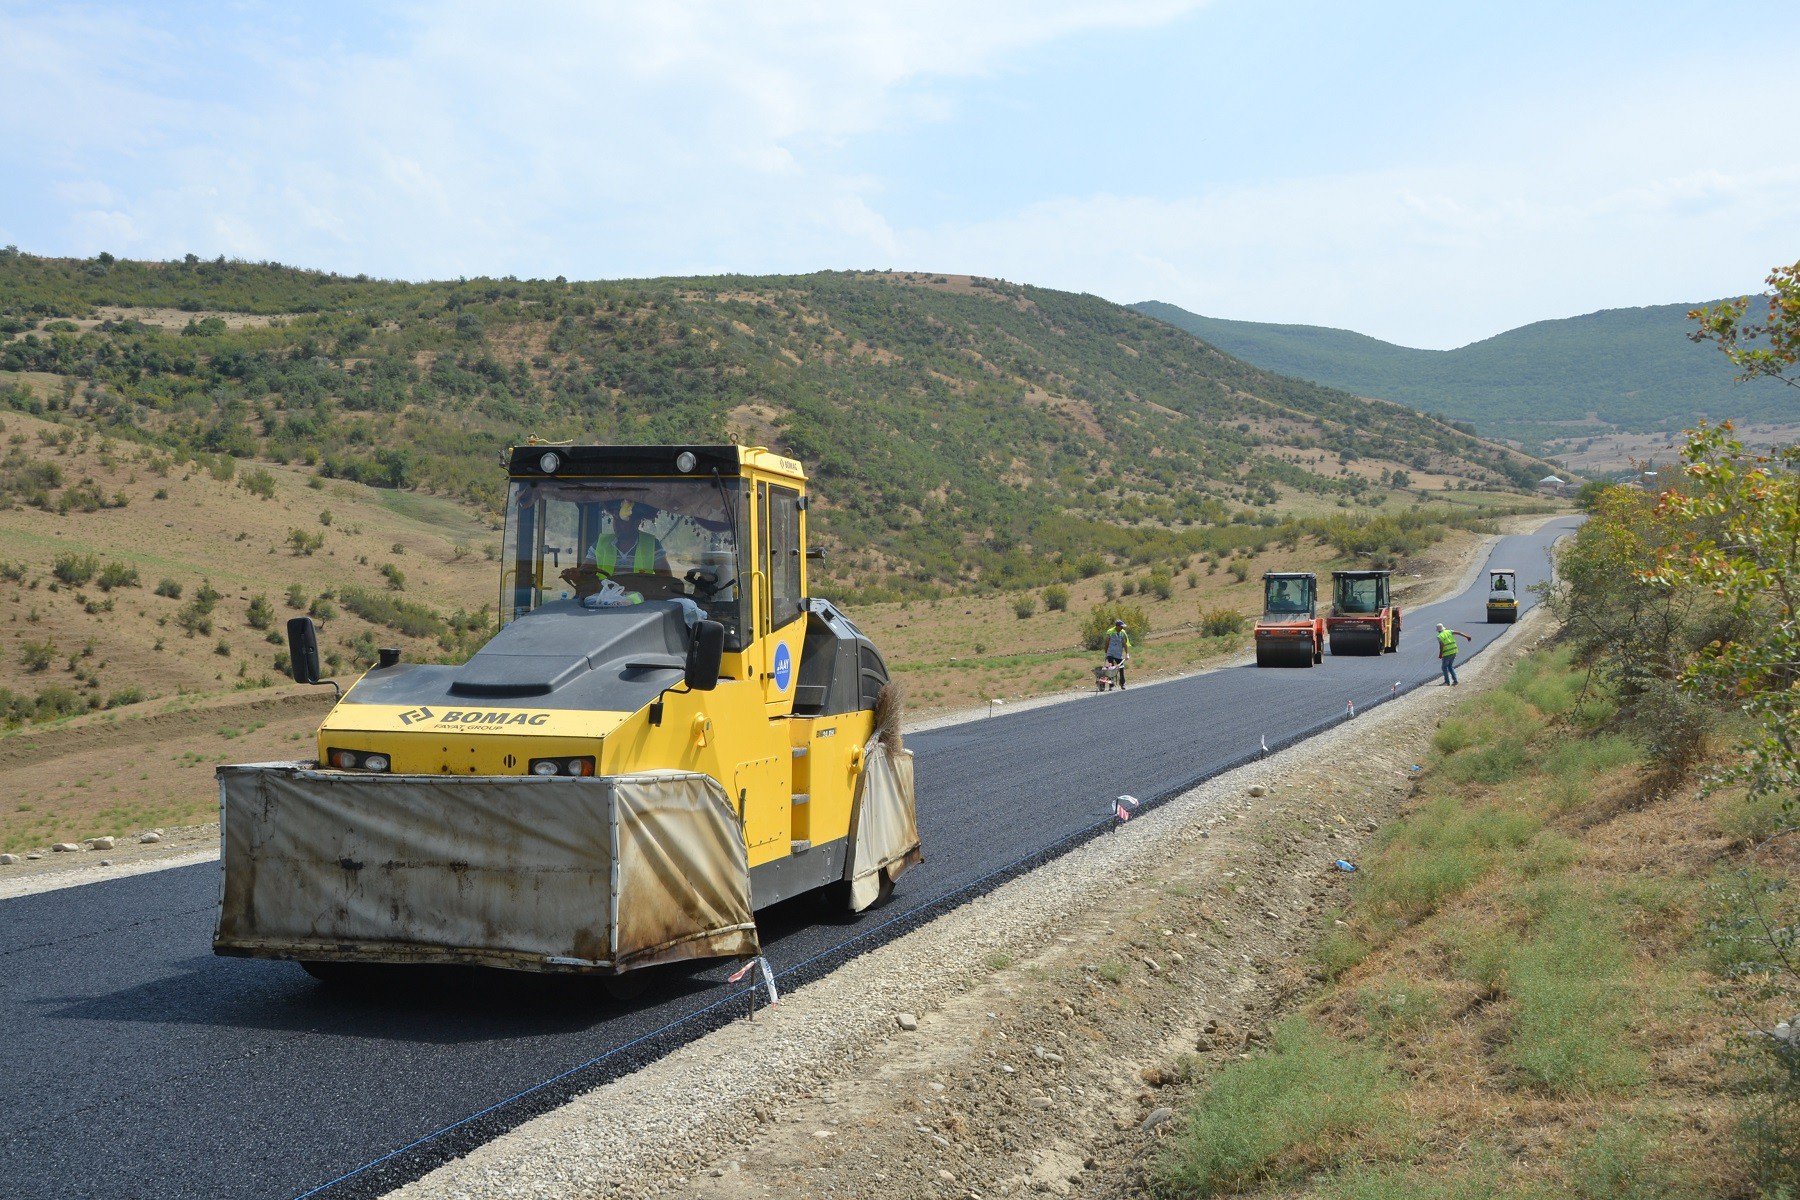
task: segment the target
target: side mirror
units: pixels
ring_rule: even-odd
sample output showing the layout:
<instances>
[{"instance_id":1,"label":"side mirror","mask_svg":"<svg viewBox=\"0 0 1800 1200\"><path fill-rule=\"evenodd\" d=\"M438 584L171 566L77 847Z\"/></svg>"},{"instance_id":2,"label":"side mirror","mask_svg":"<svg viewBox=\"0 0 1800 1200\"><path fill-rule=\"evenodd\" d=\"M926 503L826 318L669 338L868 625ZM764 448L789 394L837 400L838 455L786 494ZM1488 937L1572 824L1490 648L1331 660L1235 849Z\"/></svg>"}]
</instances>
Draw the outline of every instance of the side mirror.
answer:
<instances>
[{"instance_id":1,"label":"side mirror","mask_svg":"<svg viewBox=\"0 0 1800 1200\"><path fill-rule=\"evenodd\" d=\"M718 685L724 652L725 628L720 622L701 620L694 625L685 663L685 681L692 690L711 691Z\"/></svg>"},{"instance_id":2,"label":"side mirror","mask_svg":"<svg viewBox=\"0 0 1800 1200\"><path fill-rule=\"evenodd\" d=\"M315 685L320 683L322 674L316 627L309 615L291 618L287 623L287 636L292 676L297 683Z\"/></svg>"}]
</instances>

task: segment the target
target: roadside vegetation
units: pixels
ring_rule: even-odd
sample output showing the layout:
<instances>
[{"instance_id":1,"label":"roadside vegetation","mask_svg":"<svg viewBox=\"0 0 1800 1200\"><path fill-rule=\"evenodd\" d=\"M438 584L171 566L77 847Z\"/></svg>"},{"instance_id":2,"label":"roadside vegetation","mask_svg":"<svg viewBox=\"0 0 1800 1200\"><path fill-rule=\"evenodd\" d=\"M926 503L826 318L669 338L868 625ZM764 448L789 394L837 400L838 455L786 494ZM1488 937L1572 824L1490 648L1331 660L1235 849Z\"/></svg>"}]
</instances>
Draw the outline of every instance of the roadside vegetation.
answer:
<instances>
[{"instance_id":1,"label":"roadside vegetation","mask_svg":"<svg viewBox=\"0 0 1800 1200\"><path fill-rule=\"evenodd\" d=\"M1320 992L1284 1025L1262 1055L1228 1067L1195 1095L1183 1125L1151 1172L1164 1196L1477 1197L1797 1196L1800 1190L1800 734L1800 447L1749 455L1727 425L1690 431L1681 467L1646 487L1591 487L1582 498L1591 515L1565 552L1550 603L1564 624L1560 646L1523 662L1503 686L1463 704L1441 724L1405 816L1381 834L1316 949ZM1774 274L1767 321L1747 324L1747 304L1697 314L1701 339L1717 341L1745 376L1800 383L1800 275L1788 268Z\"/></svg>"},{"instance_id":2,"label":"roadside vegetation","mask_svg":"<svg viewBox=\"0 0 1800 1200\"><path fill-rule=\"evenodd\" d=\"M1525 659L1504 685L1460 705L1440 725L1434 758L1422 765L1405 817L1384 830L1350 882L1351 903L1332 917L1315 953L1320 992L1278 1026L1260 1054L1226 1067L1198 1091L1151 1172L1158 1196L1453 1197L1663 1197L1731 1195L1793 1179L1791 1150L1776 1150L1767 1077L1742 1071L1736 1050L1752 1025L1743 1006L1758 989L1740 973L1737 936L1720 923L1721 885L1756 856L1753 847L1730 832L1741 820L1741 797L1685 786L1664 791L1660 765L1642 743L1617 731L1621 708L1563 646Z\"/></svg>"}]
</instances>

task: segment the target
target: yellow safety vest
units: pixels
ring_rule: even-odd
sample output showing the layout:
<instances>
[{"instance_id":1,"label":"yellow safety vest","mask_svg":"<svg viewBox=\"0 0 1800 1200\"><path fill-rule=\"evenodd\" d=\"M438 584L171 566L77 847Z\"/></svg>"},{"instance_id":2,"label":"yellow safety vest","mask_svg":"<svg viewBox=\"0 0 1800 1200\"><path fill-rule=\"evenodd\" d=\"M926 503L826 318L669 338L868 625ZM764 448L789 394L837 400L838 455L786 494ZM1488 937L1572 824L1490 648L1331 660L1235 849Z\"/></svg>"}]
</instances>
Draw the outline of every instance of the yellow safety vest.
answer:
<instances>
[{"instance_id":1,"label":"yellow safety vest","mask_svg":"<svg viewBox=\"0 0 1800 1200\"><path fill-rule=\"evenodd\" d=\"M655 572L657 558L661 552L661 545L657 538L650 534L640 532L632 556L631 570L636 573L646 574ZM608 576L615 575L619 557L619 547L615 534L605 533L598 538L595 545L595 565L600 572Z\"/></svg>"}]
</instances>

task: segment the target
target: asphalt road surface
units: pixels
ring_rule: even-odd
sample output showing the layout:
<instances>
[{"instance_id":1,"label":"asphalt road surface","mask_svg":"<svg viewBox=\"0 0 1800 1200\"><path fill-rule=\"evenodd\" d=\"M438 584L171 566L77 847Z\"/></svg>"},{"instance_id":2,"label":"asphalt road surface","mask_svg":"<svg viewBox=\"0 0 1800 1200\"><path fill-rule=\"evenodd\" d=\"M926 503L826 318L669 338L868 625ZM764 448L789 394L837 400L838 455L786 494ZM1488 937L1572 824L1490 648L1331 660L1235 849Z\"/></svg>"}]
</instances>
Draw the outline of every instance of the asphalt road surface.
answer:
<instances>
[{"instance_id":1,"label":"asphalt road surface","mask_svg":"<svg viewBox=\"0 0 1800 1200\"><path fill-rule=\"evenodd\" d=\"M412 973L393 991L345 996L321 988L293 964L216 958L209 951L220 872L213 862L0 902L0 1192L15 1198L371 1196L744 1012L749 999L716 968L672 980L633 1005L605 1000L592 983L450 971ZM1390 695L1438 676L1431 624L1440 620L1475 635L1464 656L1477 652L1507 627L1484 624L1485 575L1465 594L1406 615L1398 655L1333 659L1310 671L1235 668L913 735L926 862L905 875L894 902L872 914L824 919L803 899L764 915L766 952L789 988L1086 837L1120 791L1154 802L1280 744ZM1546 577L1550 543L1575 525L1565 518L1497 545L1489 566L1515 568L1525 586Z\"/></svg>"}]
</instances>

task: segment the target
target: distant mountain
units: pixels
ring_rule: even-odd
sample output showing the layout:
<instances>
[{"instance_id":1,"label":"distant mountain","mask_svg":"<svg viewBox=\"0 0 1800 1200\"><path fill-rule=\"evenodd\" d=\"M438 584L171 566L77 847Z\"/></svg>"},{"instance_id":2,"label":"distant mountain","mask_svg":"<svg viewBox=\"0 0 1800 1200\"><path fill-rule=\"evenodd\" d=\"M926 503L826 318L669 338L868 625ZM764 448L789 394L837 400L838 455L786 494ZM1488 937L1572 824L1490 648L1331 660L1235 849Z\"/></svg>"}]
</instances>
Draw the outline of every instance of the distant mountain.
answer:
<instances>
[{"instance_id":1,"label":"distant mountain","mask_svg":"<svg viewBox=\"0 0 1800 1200\"><path fill-rule=\"evenodd\" d=\"M1677 430L1700 416L1741 420L1800 421L1800 408L1790 390L1770 381L1741 385L1718 350L1689 341L1688 311L1709 302L1606 310L1572 318L1536 322L1451 351L1412 349L1346 330L1219 319L1197 315L1170 304L1152 301L1132 305L1136 311L1166 322L1258 367L1473 422L1483 431L1535 442L1579 432L1591 414L1606 426L1629 431Z\"/></svg>"}]
</instances>

